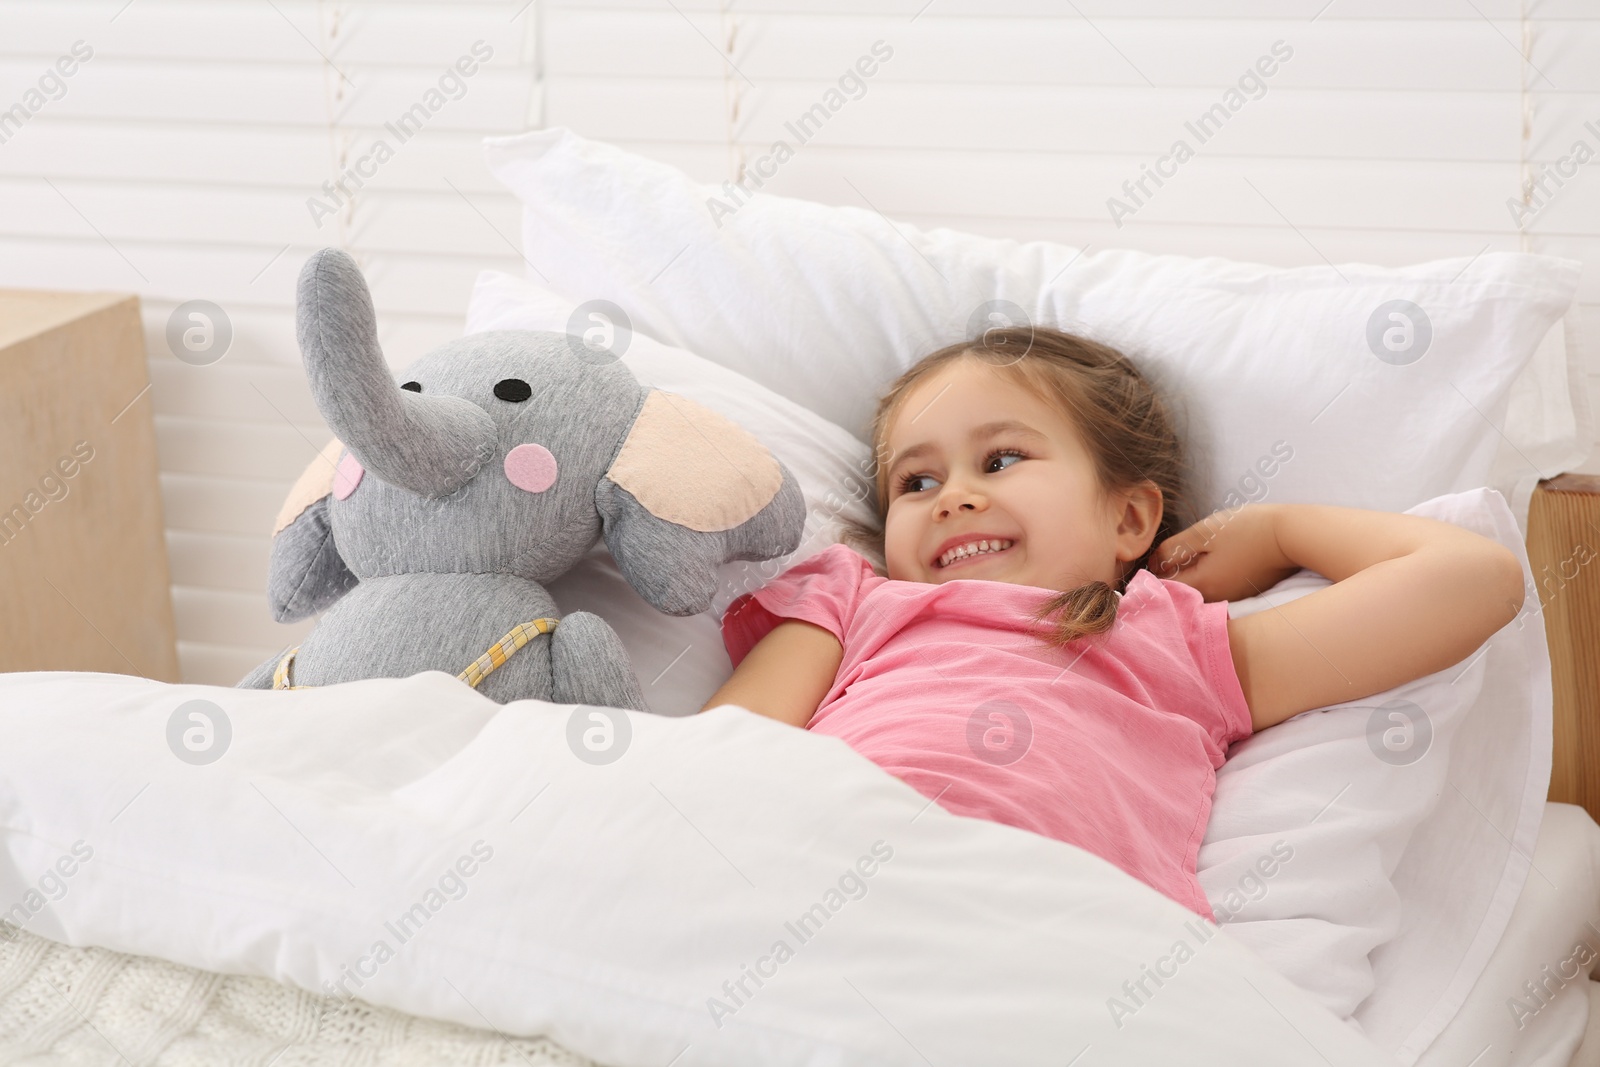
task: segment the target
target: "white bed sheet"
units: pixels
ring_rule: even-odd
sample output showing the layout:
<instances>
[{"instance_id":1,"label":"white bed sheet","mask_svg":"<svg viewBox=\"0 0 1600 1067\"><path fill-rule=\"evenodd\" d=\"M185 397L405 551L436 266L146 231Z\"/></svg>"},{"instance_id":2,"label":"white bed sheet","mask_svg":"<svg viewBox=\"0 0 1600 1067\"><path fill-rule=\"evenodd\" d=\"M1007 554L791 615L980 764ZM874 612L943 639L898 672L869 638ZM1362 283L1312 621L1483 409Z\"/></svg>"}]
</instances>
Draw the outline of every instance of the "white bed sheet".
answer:
<instances>
[{"instance_id":1,"label":"white bed sheet","mask_svg":"<svg viewBox=\"0 0 1600 1067\"><path fill-rule=\"evenodd\" d=\"M1416 1062L1415 1067L1588 1067L1600 1064L1600 1042L1583 1040L1590 1025L1590 1002L1600 1003L1600 984L1587 979L1600 959L1600 829L1583 808L1571 804L1547 803L1530 873L1504 934L1458 1014ZM1586 948L1587 965L1564 968L1577 973L1558 987L1553 980L1544 1005L1530 997L1523 983L1541 980L1545 966L1556 976L1581 942ZM1527 1007L1520 1029L1512 1007L1513 998Z\"/></svg>"}]
</instances>

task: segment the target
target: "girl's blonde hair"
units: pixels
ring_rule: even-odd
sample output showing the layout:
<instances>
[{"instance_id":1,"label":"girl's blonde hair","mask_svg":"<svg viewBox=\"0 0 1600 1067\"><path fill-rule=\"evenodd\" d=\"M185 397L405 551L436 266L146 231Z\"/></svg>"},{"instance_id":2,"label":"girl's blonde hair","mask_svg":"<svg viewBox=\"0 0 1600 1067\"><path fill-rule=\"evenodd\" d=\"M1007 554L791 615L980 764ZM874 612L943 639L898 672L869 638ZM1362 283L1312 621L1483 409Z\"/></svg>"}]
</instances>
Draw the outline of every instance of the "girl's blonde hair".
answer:
<instances>
[{"instance_id":1,"label":"girl's blonde hair","mask_svg":"<svg viewBox=\"0 0 1600 1067\"><path fill-rule=\"evenodd\" d=\"M1048 643L1062 647L1079 637L1107 632L1115 621L1118 597L1134 574L1147 566L1151 552L1167 537L1187 527L1192 522L1187 457L1170 410L1147 377L1118 350L1085 338L1050 328L1021 326L990 329L978 340L956 343L928 354L901 375L878 402L871 430L875 469L875 526L844 518L842 540L883 559L885 519L889 502L887 433L911 387L956 359L971 358L984 362L1066 413L1088 448L1103 493L1111 494L1151 480L1162 492L1163 514L1149 549L1138 559L1124 564L1115 588L1100 580L1048 596L1032 614L1037 622L1057 615Z\"/></svg>"}]
</instances>

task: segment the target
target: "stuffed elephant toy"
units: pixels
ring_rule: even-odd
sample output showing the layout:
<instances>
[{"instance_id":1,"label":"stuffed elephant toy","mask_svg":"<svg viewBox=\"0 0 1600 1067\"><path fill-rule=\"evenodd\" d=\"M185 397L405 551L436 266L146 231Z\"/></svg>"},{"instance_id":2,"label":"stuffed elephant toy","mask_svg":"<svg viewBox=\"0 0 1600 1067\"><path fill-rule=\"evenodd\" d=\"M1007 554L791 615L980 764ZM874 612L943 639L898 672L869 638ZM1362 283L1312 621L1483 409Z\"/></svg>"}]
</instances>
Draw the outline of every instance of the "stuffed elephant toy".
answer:
<instances>
[{"instance_id":1,"label":"stuffed elephant toy","mask_svg":"<svg viewBox=\"0 0 1600 1067\"><path fill-rule=\"evenodd\" d=\"M278 516L269 565L269 600L276 621L291 622L326 611L304 641L255 668L240 687L295 688L442 669L499 703L526 698L646 710L622 641L602 618L582 610L559 618L545 585L565 573L603 537L623 576L644 599L667 615L690 615L709 608L720 564L734 560L765 560L794 551L801 539L806 507L794 475L748 432L692 400L641 385L624 363L562 333L506 330L472 335L441 345L412 364L398 385L379 348L372 297L355 261L339 250L323 249L307 260L297 285L297 334L315 403L336 437L302 475Z\"/></svg>"}]
</instances>

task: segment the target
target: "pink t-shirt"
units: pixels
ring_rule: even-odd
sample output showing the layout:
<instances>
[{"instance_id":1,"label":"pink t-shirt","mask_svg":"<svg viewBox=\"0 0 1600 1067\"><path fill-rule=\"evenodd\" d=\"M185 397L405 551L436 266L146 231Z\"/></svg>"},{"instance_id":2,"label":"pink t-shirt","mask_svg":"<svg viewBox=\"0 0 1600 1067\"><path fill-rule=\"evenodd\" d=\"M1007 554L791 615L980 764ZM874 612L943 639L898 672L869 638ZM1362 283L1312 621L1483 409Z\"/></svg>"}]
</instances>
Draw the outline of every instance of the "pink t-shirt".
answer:
<instances>
[{"instance_id":1,"label":"pink t-shirt","mask_svg":"<svg viewBox=\"0 0 1600 1067\"><path fill-rule=\"evenodd\" d=\"M1205 603L1197 589L1141 570L1130 579L1111 631L1055 649L1035 637L1049 628L1027 617L1049 590L988 580L960 579L938 584L888 580L875 574L866 558L840 543L788 569L763 588L730 603L722 624L725 645L735 666L782 619L806 620L835 634L844 649L839 672L806 729L834 736L952 813L996 821L1084 847L1207 918L1214 916L1196 877L1196 858L1209 815L1216 774L1230 744L1252 734L1251 716L1230 657L1226 602Z\"/></svg>"}]
</instances>

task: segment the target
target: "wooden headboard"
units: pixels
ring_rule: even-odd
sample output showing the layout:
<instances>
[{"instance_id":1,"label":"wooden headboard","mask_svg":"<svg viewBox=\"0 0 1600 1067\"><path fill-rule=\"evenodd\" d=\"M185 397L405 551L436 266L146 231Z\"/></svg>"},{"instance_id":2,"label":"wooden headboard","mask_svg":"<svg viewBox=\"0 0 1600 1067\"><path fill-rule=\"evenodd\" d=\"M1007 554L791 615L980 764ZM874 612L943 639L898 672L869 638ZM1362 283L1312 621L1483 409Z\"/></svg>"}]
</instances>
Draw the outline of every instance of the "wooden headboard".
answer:
<instances>
[{"instance_id":1,"label":"wooden headboard","mask_svg":"<svg viewBox=\"0 0 1600 1067\"><path fill-rule=\"evenodd\" d=\"M1553 759L1548 800L1581 805L1600 823L1600 559L1600 476L1567 473L1540 482L1531 498L1528 520L1527 548L1543 614L1551 659L1554 704Z\"/></svg>"}]
</instances>

